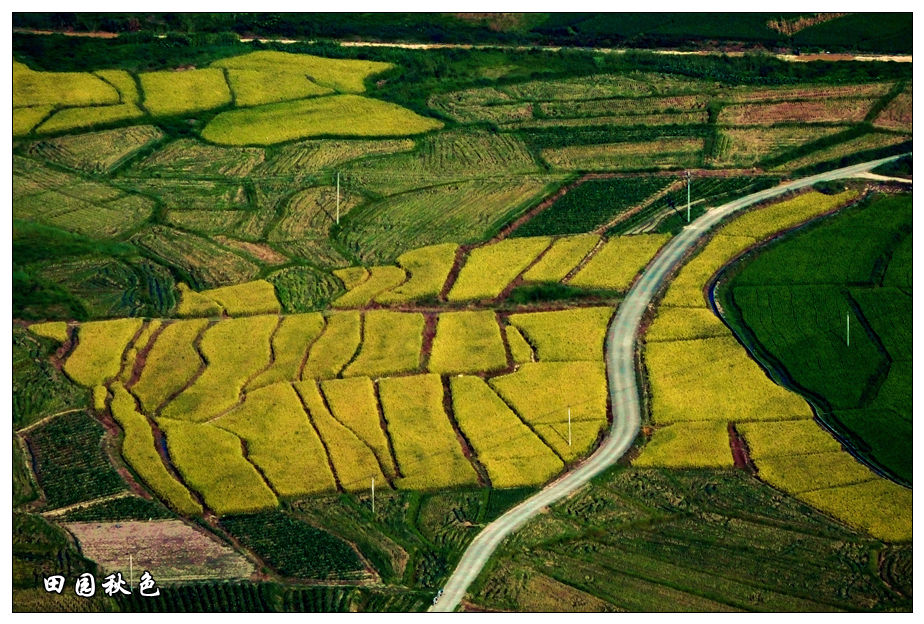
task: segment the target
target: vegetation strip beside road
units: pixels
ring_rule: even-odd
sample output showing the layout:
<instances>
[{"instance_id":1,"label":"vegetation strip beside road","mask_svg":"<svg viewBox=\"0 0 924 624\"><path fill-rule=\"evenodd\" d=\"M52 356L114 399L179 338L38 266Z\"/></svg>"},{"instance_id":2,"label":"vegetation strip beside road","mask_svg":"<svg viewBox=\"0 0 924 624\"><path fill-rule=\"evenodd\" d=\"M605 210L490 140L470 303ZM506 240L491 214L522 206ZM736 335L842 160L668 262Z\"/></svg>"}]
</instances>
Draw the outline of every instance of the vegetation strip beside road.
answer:
<instances>
[{"instance_id":1,"label":"vegetation strip beside road","mask_svg":"<svg viewBox=\"0 0 924 624\"><path fill-rule=\"evenodd\" d=\"M638 329L645 311L670 274L684 259L688 251L719 222L735 212L752 205L817 183L854 176L897 158L893 156L803 178L751 194L709 211L696 219L666 245L638 279L623 301L608 331L605 354L613 418L609 436L593 454L572 471L513 508L487 526L473 540L463 555L446 585L438 602L431 607L431 611L448 612L457 608L470 584L474 581L502 541L549 505L577 490L620 459L638 434L641 421L641 411L636 379L635 356Z\"/></svg>"}]
</instances>

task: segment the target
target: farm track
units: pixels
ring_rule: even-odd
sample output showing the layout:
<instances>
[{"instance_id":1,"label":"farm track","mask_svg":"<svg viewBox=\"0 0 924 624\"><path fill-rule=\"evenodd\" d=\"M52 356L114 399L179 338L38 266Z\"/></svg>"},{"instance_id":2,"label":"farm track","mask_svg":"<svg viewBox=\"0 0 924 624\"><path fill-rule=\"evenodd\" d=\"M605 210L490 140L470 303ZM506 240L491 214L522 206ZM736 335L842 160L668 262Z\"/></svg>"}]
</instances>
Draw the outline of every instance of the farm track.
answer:
<instances>
[{"instance_id":1,"label":"farm track","mask_svg":"<svg viewBox=\"0 0 924 624\"><path fill-rule=\"evenodd\" d=\"M898 155L802 178L751 194L710 210L699 217L666 244L641 274L621 304L607 331L605 359L613 416L609 435L595 452L572 470L516 506L488 525L472 540L446 584L441 599L428 610L438 612L450 612L456 610L469 587L479 575L491 556L505 538L524 525L550 505L581 488L594 477L615 464L631 446L639 432L641 424L641 407L636 366L639 329L644 315L653 300L698 242L725 218L747 207L820 182L852 177L902 156Z\"/></svg>"}]
</instances>

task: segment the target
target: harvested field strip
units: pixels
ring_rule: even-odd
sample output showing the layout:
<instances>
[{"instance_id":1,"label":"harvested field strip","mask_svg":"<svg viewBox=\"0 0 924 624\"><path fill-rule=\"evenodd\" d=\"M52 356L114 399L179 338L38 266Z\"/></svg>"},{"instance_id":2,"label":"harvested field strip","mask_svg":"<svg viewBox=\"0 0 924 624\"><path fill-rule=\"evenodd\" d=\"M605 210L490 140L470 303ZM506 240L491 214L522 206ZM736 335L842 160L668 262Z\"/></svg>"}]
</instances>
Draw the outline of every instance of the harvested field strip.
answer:
<instances>
[{"instance_id":1,"label":"harvested field strip","mask_svg":"<svg viewBox=\"0 0 924 624\"><path fill-rule=\"evenodd\" d=\"M903 91L892 100L880 113L874 120L874 125L894 130L911 132L912 128L912 114L913 110L912 89L912 85L908 84Z\"/></svg>"},{"instance_id":2,"label":"harvested field strip","mask_svg":"<svg viewBox=\"0 0 924 624\"><path fill-rule=\"evenodd\" d=\"M880 539L891 542L903 542L912 540L912 490L898 485L884 479L878 478L871 481L802 493L800 497L813 506L831 515Z\"/></svg>"},{"instance_id":3,"label":"harvested field strip","mask_svg":"<svg viewBox=\"0 0 924 624\"><path fill-rule=\"evenodd\" d=\"M332 302L333 307L341 308L362 307L368 304L379 295L396 287L403 283L407 276L403 269L393 266L374 266L369 269L370 277Z\"/></svg>"},{"instance_id":4,"label":"harvested field strip","mask_svg":"<svg viewBox=\"0 0 924 624\"><path fill-rule=\"evenodd\" d=\"M363 326L363 338L358 355L343 371L343 376L368 376L375 377L390 373L401 373L419 370L420 364L424 318L421 313L406 313L381 310L372 310L364 313Z\"/></svg>"},{"instance_id":5,"label":"harvested field strip","mask_svg":"<svg viewBox=\"0 0 924 624\"><path fill-rule=\"evenodd\" d=\"M99 321L84 323L77 330L77 345L64 364L64 372L78 383L88 387L100 385L119 374L121 369L123 352L142 326L143 320L129 318L107 321Z\"/></svg>"},{"instance_id":6,"label":"harvested field strip","mask_svg":"<svg viewBox=\"0 0 924 624\"><path fill-rule=\"evenodd\" d=\"M875 100L862 98L844 99L826 99L817 100L789 101L776 103L742 104L723 107L718 118L718 123L729 125L768 125L778 123L857 123L862 121Z\"/></svg>"},{"instance_id":7,"label":"harvested field strip","mask_svg":"<svg viewBox=\"0 0 924 624\"><path fill-rule=\"evenodd\" d=\"M398 486L405 489L432 490L449 487L478 484L477 475L472 465L465 457L448 418L443 409L443 387L439 376L434 374L413 376L385 378L378 381L382 406L403 477L396 480Z\"/></svg>"},{"instance_id":8,"label":"harvested field strip","mask_svg":"<svg viewBox=\"0 0 924 624\"><path fill-rule=\"evenodd\" d=\"M754 460L776 457L788 457L795 455L841 451L841 446L833 436L812 419L794 421L742 423L736 427L747 441L750 455Z\"/></svg>"},{"instance_id":9,"label":"harvested field strip","mask_svg":"<svg viewBox=\"0 0 924 624\"><path fill-rule=\"evenodd\" d=\"M507 367L507 357L497 320L494 312L490 310L480 311L444 312L439 315L428 367L431 372L443 374L486 372L501 370Z\"/></svg>"},{"instance_id":10,"label":"harvested field strip","mask_svg":"<svg viewBox=\"0 0 924 624\"><path fill-rule=\"evenodd\" d=\"M568 462L588 454L607 422L607 402L605 370L602 362L538 362L523 364L516 372L490 379L489 383L500 396L540 438ZM571 445L568 438L568 413L570 407L571 413Z\"/></svg>"},{"instance_id":11,"label":"harvested field strip","mask_svg":"<svg viewBox=\"0 0 924 624\"><path fill-rule=\"evenodd\" d=\"M548 102L540 103L538 108L544 116L556 118L594 117L610 115L627 116L630 120L633 115L645 115L659 113L679 113L701 109L705 109L709 96L695 95L680 96L653 98L622 98Z\"/></svg>"},{"instance_id":12,"label":"harvested field strip","mask_svg":"<svg viewBox=\"0 0 924 624\"><path fill-rule=\"evenodd\" d=\"M684 112L672 113L638 114L624 114L569 118L559 117L548 119L524 119L518 118L498 123L504 129L525 130L547 128L602 126L642 127L672 125L681 126L707 124L709 112L705 110Z\"/></svg>"},{"instance_id":13,"label":"harvested field strip","mask_svg":"<svg viewBox=\"0 0 924 624\"><path fill-rule=\"evenodd\" d=\"M418 300L424 298L436 298L442 290L455 261L456 252L459 246L453 243L446 243L412 250L404 253L395 260L410 276L405 282L376 296L375 301L386 305Z\"/></svg>"},{"instance_id":14,"label":"harvested field strip","mask_svg":"<svg viewBox=\"0 0 924 624\"><path fill-rule=\"evenodd\" d=\"M269 364L271 356L270 345L271 336L280 322L277 316L257 316L248 318L224 320L207 329L201 341L201 353L207 364L205 369L197 379L162 410L162 417L180 420L203 422L238 404L243 387L250 377L263 369Z\"/></svg>"},{"instance_id":15,"label":"harvested field strip","mask_svg":"<svg viewBox=\"0 0 924 624\"><path fill-rule=\"evenodd\" d=\"M325 442L340 485L345 491L364 491L370 487L372 479L376 479L382 488L386 485L387 481L379 466L378 460L370 447L351 430L335 419L328 409L315 381L303 381L293 384L321 437Z\"/></svg>"},{"instance_id":16,"label":"harvested field strip","mask_svg":"<svg viewBox=\"0 0 924 624\"><path fill-rule=\"evenodd\" d=\"M166 436L168 452L172 461L188 486L200 493L207 506L220 515L251 512L277 506L277 499L255 467L244 457L240 437L214 426L162 418L157 421Z\"/></svg>"},{"instance_id":17,"label":"harvested field strip","mask_svg":"<svg viewBox=\"0 0 924 624\"><path fill-rule=\"evenodd\" d=\"M360 439L373 452L386 476L391 480L396 476L396 470L389 447L389 442L380 419L378 401L373 383L368 377L356 377L345 379L334 379L321 381L320 386L330 412L335 419Z\"/></svg>"},{"instance_id":18,"label":"harvested field strip","mask_svg":"<svg viewBox=\"0 0 924 624\"><path fill-rule=\"evenodd\" d=\"M289 382L270 385L250 392L242 404L214 421L213 425L234 433L246 444L247 456L259 469L280 496L289 497L334 491L336 487L324 447L302 406L301 400Z\"/></svg>"},{"instance_id":19,"label":"harvested field strip","mask_svg":"<svg viewBox=\"0 0 924 624\"><path fill-rule=\"evenodd\" d=\"M671 283L661 305L696 307L706 307L703 291L705 286L716 271L757 242L775 233L792 227L819 215L829 212L855 198L857 194L852 190L835 195L826 195L816 192L810 192L792 199L757 209L738 217L722 229L692 260L686 263Z\"/></svg>"},{"instance_id":20,"label":"harvested field strip","mask_svg":"<svg viewBox=\"0 0 924 624\"><path fill-rule=\"evenodd\" d=\"M808 491L868 481L877 477L869 469L858 462L849 454L838 449L837 451L755 459L759 477L771 485L791 494L798 494Z\"/></svg>"},{"instance_id":21,"label":"harvested field strip","mask_svg":"<svg viewBox=\"0 0 924 624\"><path fill-rule=\"evenodd\" d=\"M248 579L256 572L253 564L232 548L204 531L179 520L159 520L154 522L142 521L96 522L70 522L65 526L78 540L82 553L96 562L107 572L121 571L125 566L125 553L132 553L136 570L146 570L159 582L194 581L217 579ZM209 597L198 604L213 606L225 603L223 594L215 594L223 585L204 583L160 586L161 598L144 597L139 599L148 602L163 600L163 595L178 588L191 587L204 588L201 595ZM169 604L189 608L188 593L181 598Z\"/></svg>"},{"instance_id":22,"label":"harvested field strip","mask_svg":"<svg viewBox=\"0 0 924 624\"><path fill-rule=\"evenodd\" d=\"M673 468L730 468L734 465L726 422L722 421L695 422L679 423L655 429L652 439L646 444L640 456L632 464L639 467L662 466Z\"/></svg>"},{"instance_id":23,"label":"harvested field strip","mask_svg":"<svg viewBox=\"0 0 924 624\"><path fill-rule=\"evenodd\" d=\"M220 69L207 68L181 71L164 71L141 73L139 77L144 96L143 107L154 116L166 116L213 109L231 104L231 95L223 73Z\"/></svg>"},{"instance_id":24,"label":"harvested field strip","mask_svg":"<svg viewBox=\"0 0 924 624\"><path fill-rule=\"evenodd\" d=\"M273 338L272 347L273 361L269 368L252 380L248 386L248 390L283 381L294 381L299 379L302 365L306 358L309 348L321 334L325 326L324 317L319 313L285 316Z\"/></svg>"},{"instance_id":25,"label":"harvested field strip","mask_svg":"<svg viewBox=\"0 0 924 624\"><path fill-rule=\"evenodd\" d=\"M870 83L866 84L846 85L815 85L793 86L763 88L745 87L733 88L723 95L723 99L731 103L760 102L779 100L825 100L843 98L868 98L885 96L891 87L890 83Z\"/></svg>"},{"instance_id":26,"label":"harvested field strip","mask_svg":"<svg viewBox=\"0 0 924 624\"><path fill-rule=\"evenodd\" d=\"M209 323L204 319L177 321L167 324L158 336L147 355L146 361L138 380L132 387L132 391L138 398L143 410L148 413L154 412L171 395L181 390L203 364L194 343Z\"/></svg>"},{"instance_id":27,"label":"harvested field strip","mask_svg":"<svg viewBox=\"0 0 924 624\"><path fill-rule=\"evenodd\" d=\"M549 246L551 239L547 237L529 237L531 238L508 239L471 250L464 265L447 297L449 301L483 300L495 298Z\"/></svg>"},{"instance_id":28,"label":"harvested field strip","mask_svg":"<svg viewBox=\"0 0 924 624\"><path fill-rule=\"evenodd\" d=\"M753 166L764 160L779 157L789 151L811 142L843 132L848 126L793 126L791 127L752 127L742 128L726 127L719 130L716 146L710 161L715 166Z\"/></svg>"},{"instance_id":29,"label":"harvested field strip","mask_svg":"<svg viewBox=\"0 0 924 624\"><path fill-rule=\"evenodd\" d=\"M156 449L154 436L148 419L137 411L134 398L122 385L115 385L111 408L112 415L126 433L122 445L122 453L126 460L146 484L172 508L185 515L201 515L202 509L184 486L173 477L164 465Z\"/></svg>"},{"instance_id":30,"label":"harvested field strip","mask_svg":"<svg viewBox=\"0 0 924 624\"><path fill-rule=\"evenodd\" d=\"M794 420L812 418L811 409L800 396L775 384L730 334L723 337L667 342L651 342L646 345L645 358L650 380L652 413L655 424L665 425L680 422L714 420L722 423L761 420Z\"/></svg>"},{"instance_id":31,"label":"harvested field strip","mask_svg":"<svg viewBox=\"0 0 924 624\"><path fill-rule=\"evenodd\" d=\"M564 237L556 240L548 251L531 267L523 275L524 282L539 283L554 283L562 281L574 267L578 265L596 245L600 238L595 235L581 235Z\"/></svg>"},{"instance_id":32,"label":"harvested field strip","mask_svg":"<svg viewBox=\"0 0 924 624\"><path fill-rule=\"evenodd\" d=\"M215 301L231 316L239 316L263 314L280 314L280 305L276 297L274 286L266 280L257 280L255 281L203 291L201 294Z\"/></svg>"},{"instance_id":33,"label":"harvested field strip","mask_svg":"<svg viewBox=\"0 0 924 624\"><path fill-rule=\"evenodd\" d=\"M542 149L542 158L554 167L561 169L585 171L627 170L631 169L694 166L699 163L704 145L703 139L683 137L660 139L648 142L625 142Z\"/></svg>"},{"instance_id":34,"label":"harvested field strip","mask_svg":"<svg viewBox=\"0 0 924 624\"><path fill-rule=\"evenodd\" d=\"M560 459L523 423L481 378L472 376L458 376L450 379L453 410L461 430L471 444L481 462L487 470L493 487L506 488L527 485L540 485L562 470L564 466Z\"/></svg>"},{"instance_id":35,"label":"harvested field strip","mask_svg":"<svg viewBox=\"0 0 924 624\"><path fill-rule=\"evenodd\" d=\"M830 161L838 161L845 156L859 152L887 147L911 140L911 135L899 135L880 133L870 133L837 145L813 152L806 156L787 161L775 168L778 169L794 170L815 164Z\"/></svg>"},{"instance_id":36,"label":"harvested field strip","mask_svg":"<svg viewBox=\"0 0 924 624\"><path fill-rule=\"evenodd\" d=\"M28 150L29 154L73 168L91 172L108 172L117 167L138 151L154 144L165 136L157 126L143 125L52 138L33 143Z\"/></svg>"},{"instance_id":37,"label":"harvested field strip","mask_svg":"<svg viewBox=\"0 0 924 624\"><path fill-rule=\"evenodd\" d=\"M609 322L615 312L609 307L593 307L556 311L548 311L509 315L509 323L521 331L530 345L535 348L539 361L558 361L603 360L604 339Z\"/></svg>"},{"instance_id":38,"label":"harvested field strip","mask_svg":"<svg viewBox=\"0 0 924 624\"><path fill-rule=\"evenodd\" d=\"M594 254L581 270L568 281L570 285L588 288L627 291L637 275L650 261L669 238L668 234L643 234L639 235L614 237L608 240L603 247Z\"/></svg>"},{"instance_id":39,"label":"harvested field strip","mask_svg":"<svg viewBox=\"0 0 924 624\"><path fill-rule=\"evenodd\" d=\"M352 360L360 345L362 317L359 312L338 312L327 317L327 323L325 329L310 348L301 375L302 379L323 378L329 378L336 377L347 364Z\"/></svg>"}]
</instances>

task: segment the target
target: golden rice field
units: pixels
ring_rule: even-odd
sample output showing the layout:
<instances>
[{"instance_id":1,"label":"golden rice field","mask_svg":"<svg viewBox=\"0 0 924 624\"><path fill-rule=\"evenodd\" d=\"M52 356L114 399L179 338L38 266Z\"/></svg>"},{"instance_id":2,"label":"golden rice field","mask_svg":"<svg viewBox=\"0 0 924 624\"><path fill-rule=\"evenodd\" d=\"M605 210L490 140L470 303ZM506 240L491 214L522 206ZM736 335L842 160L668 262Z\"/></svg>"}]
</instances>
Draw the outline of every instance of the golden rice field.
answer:
<instances>
[{"instance_id":1,"label":"golden rice field","mask_svg":"<svg viewBox=\"0 0 924 624\"><path fill-rule=\"evenodd\" d=\"M443 387L440 376L433 374L385 378L378 383L382 409L394 447L400 476L395 483L403 488L427 490L477 484L477 475L472 465L463 454L443 407Z\"/></svg>"},{"instance_id":2,"label":"golden rice field","mask_svg":"<svg viewBox=\"0 0 924 624\"><path fill-rule=\"evenodd\" d=\"M243 403L212 421L213 425L232 433L241 439L246 448L247 459L258 467L275 492L284 497L300 496L336 490L335 481L328 465L325 449L303 406L300 398L290 383L278 383L251 391Z\"/></svg>"},{"instance_id":3,"label":"golden rice field","mask_svg":"<svg viewBox=\"0 0 924 624\"><path fill-rule=\"evenodd\" d=\"M903 542L912 540L912 491L882 478L855 484L812 491L801 493L799 497L811 505L843 521L880 539L891 542Z\"/></svg>"},{"instance_id":4,"label":"golden rice field","mask_svg":"<svg viewBox=\"0 0 924 624\"><path fill-rule=\"evenodd\" d=\"M611 307L591 307L510 315L508 319L510 324L516 327L527 341L535 350L539 361L562 361L603 360L604 340L607 328L614 312Z\"/></svg>"},{"instance_id":5,"label":"golden rice field","mask_svg":"<svg viewBox=\"0 0 924 624\"><path fill-rule=\"evenodd\" d=\"M277 72L253 69L228 69L228 82L234 97L235 105L244 107L306 98L334 93L333 89L319 85L313 82L305 75L286 72Z\"/></svg>"},{"instance_id":6,"label":"golden rice field","mask_svg":"<svg viewBox=\"0 0 924 624\"><path fill-rule=\"evenodd\" d=\"M13 137L25 135L32 131L38 123L47 117L52 111L54 107L50 105L38 106L14 108L12 116L12 127Z\"/></svg>"},{"instance_id":7,"label":"golden rice field","mask_svg":"<svg viewBox=\"0 0 924 624\"><path fill-rule=\"evenodd\" d=\"M52 322L34 323L29 326L29 330L33 333L39 336L52 339L62 343L66 341L68 337L68 327L66 322L62 321L54 321Z\"/></svg>"},{"instance_id":8,"label":"golden rice field","mask_svg":"<svg viewBox=\"0 0 924 624\"><path fill-rule=\"evenodd\" d=\"M169 116L213 109L232 104L231 94L223 73L220 69L205 69L149 72L138 74L144 98L142 104L144 108L154 116Z\"/></svg>"},{"instance_id":9,"label":"golden rice field","mask_svg":"<svg viewBox=\"0 0 924 624\"><path fill-rule=\"evenodd\" d=\"M504 488L525 485L541 485L563 469L563 463L556 454L533 433L481 378L473 376L458 376L451 378L450 383L454 413L462 432L469 441L487 471L493 487Z\"/></svg>"},{"instance_id":10,"label":"golden rice field","mask_svg":"<svg viewBox=\"0 0 924 624\"><path fill-rule=\"evenodd\" d=\"M374 300L385 305L413 301L425 298L437 297L446 281L454 263L459 245L452 243L445 243L416 249L406 252L397 257L396 263L409 274L407 281L376 296Z\"/></svg>"},{"instance_id":11,"label":"golden rice field","mask_svg":"<svg viewBox=\"0 0 924 624\"><path fill-rule=\"evenodd\" d=\"M475 248L469 253L464 265L447 297L449 301L483 300L495 298L549 246L551 239L547 237L531 237L529 238L509 238L493 244Z\"/></svg>"},{"instance_id":12,"label":"golden rice field","mask_svg":"<svg viewBox=\"0 0 924 624\"><path fill-rule=\"evenodd\" d=\"M623 291L627 291L637 275L650 261L661 247L667 242L669 235L663 234L641 234L630 236L619 236L609 239L567 283L571 285L587 288Z\"/></svg>"},{"instance_id":13,"label":"golden rice field","mask_svg":"<svg viewBox=\"0 0 924 624\"><path fill-rule=\"evenodd\" d=\"M726 421L699 421L678 423L662 427L655 428L651 440L645 445L643 453L632 464L639 467L663 466L674 468L731 468L734 464L729 444L729 437Z\"/></svg>"},{"instance_id":14,"label":"golden rice field","mask_svg":"<svg viewBox=\"0 0 924 624\"><path fill-rule=\"evenodd\" d=\"M280 310L280 305L276 296L274 286L266 280L258 280L204 291L199 294L212 300L220 306L229 316L241 316L263 314L278 314Z\"/></svg>"},{"instance_id":15,"label":"golden rice field","mask_svg":"<svg viewBox=\"0 0 924 624\"><path fill-rule=\"evenodd\" d=\"M560 282L593 250L601 239L595 235L578 235L558 238L544 255L522 275L524 282L533 283L555 283Z\"/></svg>"},{"instance_id":16,"label":"golden rice field","mask_svg":"<svg viewBox=\"0 0 924 624\"><path fill-rule=\"evenodd\" d=\"M25 64L13 61L12 74L13 108L43 106L82 106L120 104L120 95L116 88L99 77L87 72L55 72L33 71Z\"/></svg>"},{"instance_id":17,"label":"golden rice field","mask_svg":"<svg viewBox=\"0 0 924 624\"><path fill-rule=\"evenodd\" d=\"M443 312L438 318L428 366L431 372L442 374L489 372L507 368L507 354L496 317L495 311L490 310L477 311Z\"/></svg>"},{"instance_id":18,"label":"golden rice field","mask_svg":"<svg viewBox=\"0 0 924 624\"><path fill-rule=\"evenodd\" d=\"M704 307L696 308L660 306L654 319L645 334L645 340L651 342L685 340L720 337L730 335L730 331L711 309Z\"/></svg>"},{"instance_id":19,"label":"golden rice field","mask_svg":"<svg viewBox=\"0 0 924 624\"><path fill-rule=\"evenodd\" d=\"M363 314L362 342L357 356L343 371L343 376L368 376L375 377L390 373L399 373L419 370L424 324L423 314L417 313L408 313L383 310L371 310Z\"/></svg>"},{"instance_id":20,"label":"golden rice field","mask_svg":"<svg viewBox=\"0 0 924 624\"><path fill-rule=\"evenodd\" d=\"M38 134L66 132L66 131L86 129L127 120L143 117L144 113L137 105L131 103L108 106L97 106L82 108L67 108L59 110L35 129Z\"/></svg>"},{"instance_id":21,"label":"golden rice field","mask_svg":"<svg viewBox=\"0 0 924 624\"><path fill-rule=\"evenodd\" d=\"M307 356L308 350L326 327L324 318L319 312L286 316L282 320L272 340L273 363L249 383L247 389L256 388L283 381L289 381L301 379L302 365Z\"/></svg>"},{"instance_id":22,"label":"golden rice field","mask_svg":"<svg viewBox=\"0 0 924 624\"><path fill-rule=\"evenodd\" d=\"M165 326L148 353L145 365L138 380L132 388L132 392L138 397L142 408L146 413L153 413L163 404L170 395L181 390L187 382L199 369L203 362L194 344L208 325L208 321L204 319L176 321Z\"/></svg>"},{"instance_id":23,"label":"golden rice field","mask_svg":"<svg viewBox=\"0 0 924 624\"><path fill-rule=\"evenodd\" d=\"M363 281L358 283L332 302L333 307L342 308L349 308L365 306L380 295L397 287L403 283L407 276L403 269L393 266L376 266L368 268L369 276Z\"/></svg>"},{"instance_id":24,"label":"golden rice field","mask_svg":"<svg viewBox=\"0 0 924 624\"><path fill-rule=\"evenodd\" d=\"M389 63L360 60L326 58L307 54L294 54L276 51L260 51L219 60L211 66L235 70L259 71L287 77L294 75L307 76L312 82L336 91L350 93L360 93L365 90L364 81L369 77L387 70L393 66Z\"/></svg>"},{"instance_id":25,"label":"golden rice field","mask_svg":"<svg viewBox=\"0 0 924 624\"><path fill-rule=\"evenodd\" d=\"M807 454L828 453L841 450L841 444L817 423L810 419L792 421L776 421L741 423L736 427L748 444L751 457L756 460L768 458Z\"/></svg>"},{"instance_id":26,"label":"golden rice field","mask_svg":"<svg viewBox=\"0 0 924 624\"><path fill-rule=\"evenodd\" d=\"M359 312L340 312L332 314L326 318L326 324L321 334L310 347L307 358L302 369L302 379L335 377L353 358L360 346L362 317Z\"/></svg>"},{"instance_id":27,"label":"golden rice field","mask_svg":"<svg viewBox=\"0 0 924 624\"><path fill-rule=\"evenodd\" d=\"M333 95L232 110L220 113L210 121L202 131L202 135L206 140L223 145L269 145L297 139L324 136L354 136L359 137L404 136L423 133L443 127L441 122L421 116L396 104L356 95Z\"/></svg>"},{"instance_id":28,"label":"golden rice field","mask_svg":"<svg viewBox=\"0 0 924 624\"><path fill-rule=\"evenodd\" d=\"M76 382L87 387L92 387L103 384L108 380L118 375L122 367L122 355L132 339L141 328L143 321L139 319L117 319L119 320L87 322L81 325L77 331L77 346L64 364L64 372Z\"/></svg>"},{"instance_id":29,"label":"golden rice field","mask_svg":"<svg viewBox=\"0 0 924 624\"><path fill-rule=\"evenodd\" d=\"M526 362L536 361L536 357L534 349L527 341L519 330L514 325L508 325L504 327L505 335L514 364L522 364Z\"/></svg>"}]
</instances>

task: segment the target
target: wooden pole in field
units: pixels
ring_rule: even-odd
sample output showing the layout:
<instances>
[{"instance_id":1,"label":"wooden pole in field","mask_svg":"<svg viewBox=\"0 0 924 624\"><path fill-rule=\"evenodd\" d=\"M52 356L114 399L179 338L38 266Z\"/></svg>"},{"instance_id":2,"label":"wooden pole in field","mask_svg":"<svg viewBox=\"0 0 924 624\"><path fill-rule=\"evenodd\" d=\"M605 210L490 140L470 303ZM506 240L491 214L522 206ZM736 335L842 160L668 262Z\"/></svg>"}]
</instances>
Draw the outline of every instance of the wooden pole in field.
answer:
<instances>
[{"instance_id":1,"label":"wooden pole in field","mask_svg":"<svg viewBox=\"0 0 924 624\"><path fill-rule=\"evenodd\" d=\"M336 177L336 224L340 225L339 224L340 188L340 175L338 170Z\"/></svg>"},{"instance_id":2,"label":"wooden pole in field","mask_svg":"<svg viewBox=\"0 0 924 624\"><path fill-rule=\"evenodd\" d=\"M691 217L691 211L690 209L691 205L690 196L691 198L690 187L690 179L691 177L689 171L685 172L687 183L687 220L689 224Z\"/></svg>"}]
</instances>

